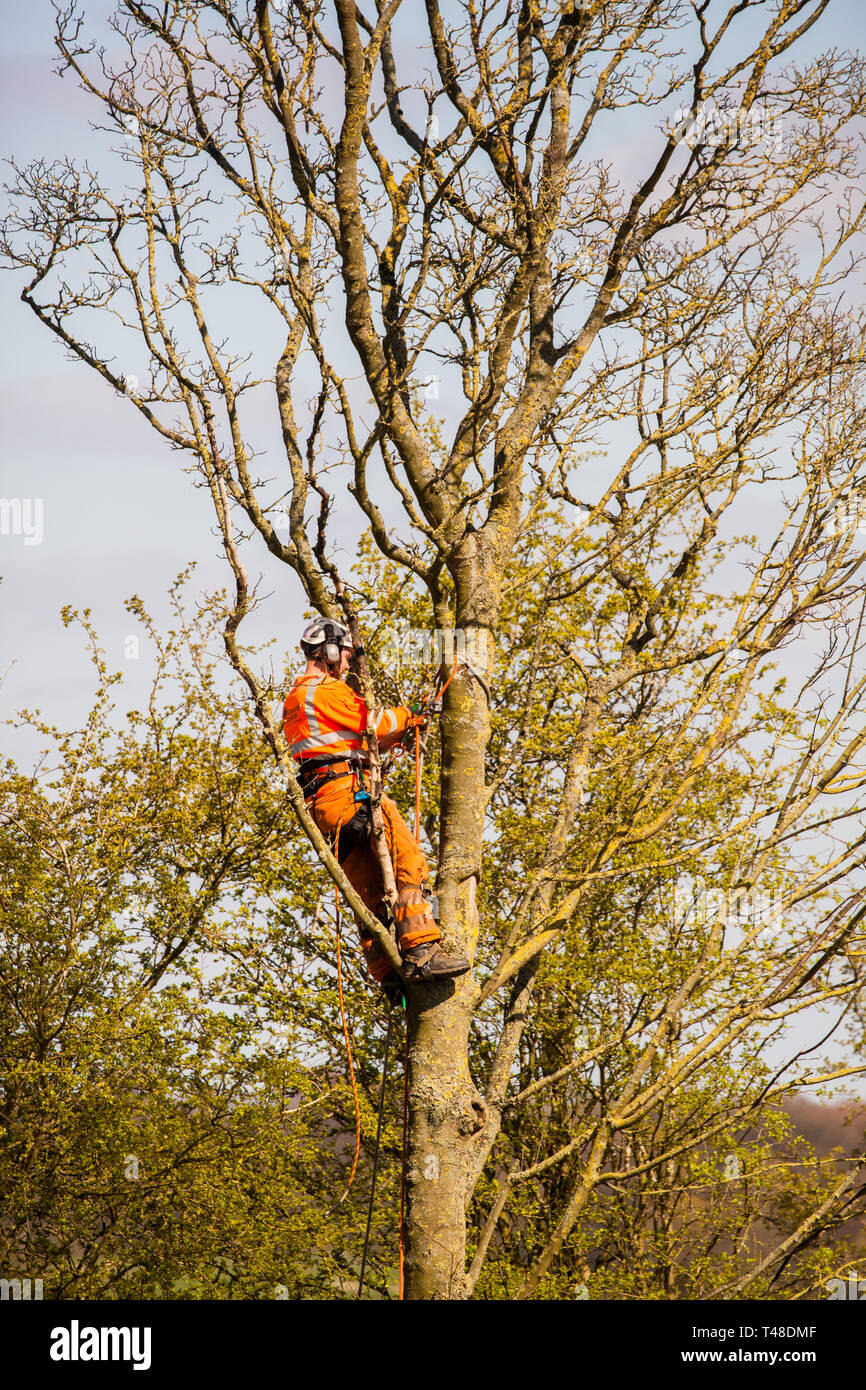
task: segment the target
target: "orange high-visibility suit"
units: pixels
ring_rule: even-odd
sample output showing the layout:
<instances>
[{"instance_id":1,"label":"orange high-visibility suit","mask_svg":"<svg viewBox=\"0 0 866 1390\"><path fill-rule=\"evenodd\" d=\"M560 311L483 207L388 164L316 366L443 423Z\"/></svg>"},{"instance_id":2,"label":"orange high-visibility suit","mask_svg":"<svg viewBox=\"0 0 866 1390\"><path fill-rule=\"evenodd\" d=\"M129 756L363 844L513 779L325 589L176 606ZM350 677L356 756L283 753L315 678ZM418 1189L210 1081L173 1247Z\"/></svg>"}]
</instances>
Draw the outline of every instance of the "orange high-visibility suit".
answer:
<instances>
[{"instance_id":1,"label":"orange high-visibility suit","mask_svg":"<svg viewBox=\"0 0 866 1390\"><path fill-rule=\"evenodd\" d=\"M291 753L299 763L299 775L306 781L305 761L343 753L365 758L367 706L342 680L313 674L296 678L283 706L284 729ZM359 808L353 797L360 784L358 774L346 758L321 767L305 790L305 797L321 832L335 844L344 872L368 908L384 921L384 882L375 849L369 838L356 843L344 859L336 832L348 825ZM392 799L382 796L381 805L387 844L394 870L397 898L395 917L400 951L441 939L440 932L420 886L430 876L426 859ZM406 731L411 715L406 706L383 710L376 722L377 739L384 750ZM370 974L380 982L394 972L377 940L358 922L362 947Z\"/></svg>"}]
</instances>

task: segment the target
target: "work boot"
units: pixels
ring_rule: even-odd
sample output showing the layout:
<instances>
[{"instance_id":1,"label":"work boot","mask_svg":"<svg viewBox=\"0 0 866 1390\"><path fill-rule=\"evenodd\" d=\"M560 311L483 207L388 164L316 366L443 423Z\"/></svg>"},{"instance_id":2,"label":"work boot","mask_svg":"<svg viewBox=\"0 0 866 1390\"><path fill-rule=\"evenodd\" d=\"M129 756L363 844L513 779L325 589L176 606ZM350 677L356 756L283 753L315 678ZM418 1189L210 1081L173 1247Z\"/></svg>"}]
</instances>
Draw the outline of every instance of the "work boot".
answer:
<instances>
[{"instance_id":1,"label":"work boot","mask_svg":"<svg viewBox=\"0 0 866 1390\"><path fill-rule=\"evenodd\" d=\"M411 948L403 952L403 964L402 977L407 983L426 982L459 976L470 970L470 963L466 958L458 956L452 957L445 954L438 941L425 943Z\"/></svg>"}]
</instances>

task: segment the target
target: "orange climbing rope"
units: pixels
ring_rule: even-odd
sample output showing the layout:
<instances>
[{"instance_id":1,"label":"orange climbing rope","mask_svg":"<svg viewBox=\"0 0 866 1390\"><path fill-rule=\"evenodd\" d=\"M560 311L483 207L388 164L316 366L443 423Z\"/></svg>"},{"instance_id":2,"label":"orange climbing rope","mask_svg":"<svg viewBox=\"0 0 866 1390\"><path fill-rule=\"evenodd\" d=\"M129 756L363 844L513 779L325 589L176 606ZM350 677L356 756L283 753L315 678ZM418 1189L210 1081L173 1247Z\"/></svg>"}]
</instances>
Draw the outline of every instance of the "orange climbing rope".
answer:
<instances>
[{"instance_id":1,"label":"orange climbing rope","mask_svg":"<svg viewBox=\"0 0 866 1390\"><path fill-rule=\"evenodd\" d=\"M340 909L339 887L335 884L336 957L339 1006L349 1066L355 1114L355 1150L351 1170L343 1193L331 1209L331 1212L344 1201L353 1183L360 1155L361 1130L360 1111L351 1044L345 1011L342 981L341 952L341 939L342 917ZM341 821L337 827L334 854L338 859Z\"/></svg>"},{"instance_id":2,"label":"orange climbing rope","mask_svg":"<svg viewBox=\"0 0 866 1390\"><path fill-rule=\"evenodd\" d=\"M415 736L415 839L420 845L420 808L421 786L421 764L420 741L420 730L417 725L414 730Z\"/></svg>"},{"instance_id":3,"label":"orange climbing rope","mask_svg":"<svg viewBox=\"0 0 866 1390\"><path fill-rule=\"evenodd\" d=\"M399 1244L399 1299L404 1301L405 1293L405 1276L404 1272L405 1250L405 1204L408 1104L408 1016L405 1033L404 1056L404 1068L401 1170ZM416 725L414 730L415 784L415 837L420 845L421 755L420 746L420 728Z\"/></svg>"},{"instance_id":4,"label":"orange climbing rope","mask_svg":"<svg viewBox=\"0 0 866 1390\"><path fill-rule=\"evenodd\" d=\"M441 701L444 696L444 694L462 663L457 658L450 674L438 695L437 699Z\"/></svg>"}]
</instances>

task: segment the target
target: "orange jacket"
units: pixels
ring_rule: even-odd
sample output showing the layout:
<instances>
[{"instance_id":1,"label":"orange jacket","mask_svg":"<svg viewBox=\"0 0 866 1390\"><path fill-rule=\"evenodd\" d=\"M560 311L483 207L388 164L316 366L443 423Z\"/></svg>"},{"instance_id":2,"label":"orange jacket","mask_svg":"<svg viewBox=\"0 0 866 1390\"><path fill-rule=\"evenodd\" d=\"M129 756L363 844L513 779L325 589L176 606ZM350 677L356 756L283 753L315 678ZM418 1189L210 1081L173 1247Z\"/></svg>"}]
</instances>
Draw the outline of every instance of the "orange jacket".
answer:
<instances>
[{"instance_id":1,"label":"orange jacket","mask_svg":"<svg viewBox=\"0 0 866 1390\"><path fill-rule=\"evenodd\" d=\"M322 754L337 754L366 747L367 705L345 682L331 677L315 675L297 677L285 701L283 710L284 730L292 755L298 760ZM379 710L376 726L377 738L393 742L387 735L398 735L406 730L411 714L407 707Z\"/></svg>"}]
</instances>

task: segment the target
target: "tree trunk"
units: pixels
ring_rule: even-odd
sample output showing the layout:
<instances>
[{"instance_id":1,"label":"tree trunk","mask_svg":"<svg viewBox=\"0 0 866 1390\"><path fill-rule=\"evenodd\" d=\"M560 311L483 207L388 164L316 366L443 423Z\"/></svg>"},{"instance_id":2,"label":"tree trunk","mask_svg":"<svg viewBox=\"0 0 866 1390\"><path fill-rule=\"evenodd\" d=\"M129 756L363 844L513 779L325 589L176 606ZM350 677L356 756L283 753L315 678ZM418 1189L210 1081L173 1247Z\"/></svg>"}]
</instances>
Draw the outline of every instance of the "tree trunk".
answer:
<instances>
[{"instance_id":1,"label":"tree trunk","mask_svg":"<svg viewBox=\"0 0 866 1390\"><path fill-rule=\"evenodd\" d=\"M473 1176L474 1136L482 1127L486 1107L474 1087L468 1069L468 1037L474 989L467 976L451 985L444 983L413 991L409 1017L409 1120L406 1164L405 1295L407 1299L461 1299L467 1295L465 1268L466 1227L465 1214L470 1180Z\"/></svg>"},{"instance_id":2,"label":"tree trunk","mask_svg":"<svg viewBox=\"0 0 866 1390\"><path fill-rule=\"evenodd\" d=\"M460 1299L469 1295L465 1267L466 1241L466 1209L476 1177L476 1148L488 1111L470 1076L468 1061L469 1028L478 991L470 973L453 981L412 989L409 1004L409 1115L407 1156L405 1242L405 1296L412 1299ZM465 670L456 675L446 694L442 720L442 805L437 889L445 948L474 957L479 934L475 895L480 865L484 802L484 754L490 728L485 694L478 682Z\"/></svg>"}]
</instances>

